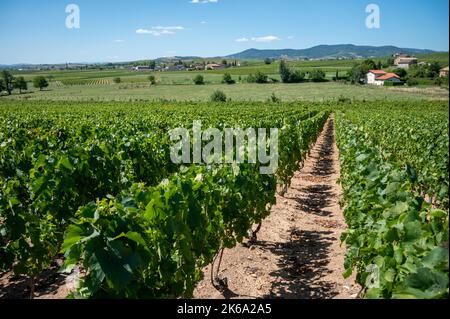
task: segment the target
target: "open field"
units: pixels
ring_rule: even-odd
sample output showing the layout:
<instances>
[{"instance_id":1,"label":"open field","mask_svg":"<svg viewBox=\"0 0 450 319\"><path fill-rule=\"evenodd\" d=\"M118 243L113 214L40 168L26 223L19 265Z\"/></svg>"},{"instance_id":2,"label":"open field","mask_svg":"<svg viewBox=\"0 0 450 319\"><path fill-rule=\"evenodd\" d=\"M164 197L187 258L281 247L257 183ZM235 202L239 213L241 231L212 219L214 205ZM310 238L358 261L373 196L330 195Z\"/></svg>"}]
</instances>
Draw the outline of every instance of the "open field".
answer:
<instances>
[{"instance_id":1,"label":"open field","mask_svg":"<svg viewBox=\"0 0 450 319\"><path fill-rule=\"evenodd\" d=\"M370 86L357 86L331 82L321 83L279 84L242 84L228 85L222 84L200 85L161 85L151 86L147 84L131 84L124 83L120 84L104 85L53 86L47 90L41 91L35 89L31 92L22 94L15 93L11 96L3 96L1 99L77 101L88 101L92 100L107 101L165 100L190 101L208 101L215 90L222 90L230 99L238 101L266 101L273 93L283 101L294 101L299 100L312 101L333 100L341 97L359 100L448 100L449 94L447 90L439 88L390 88Z\"/></svg>"},{"instance_id":2,"label":"open field","mask_svg":"<svg viewBox=\"0 0 450 319\"><path fill-rule=\"evenodd\" d=\"M111 81L115 77L121 77L122 81L127 83L146 82L149 75L155 75L161 84L185 84L192 83L192 79L195 75L200 74L204 76L207 83L221 83L223 73L229 73L237 79L240 75L243 78L250 74L260 71L272 77L279 79L279 61L274 61L270 65L258 60L249 60L247 61L240 61L242 67L233 67L221 70L199 71L170 71L166 72L134 71L126 69L103 69L105 68L82 70L62 70L40 71L13 71L14 76L23 76L26 80L30 80L34 77L40 75L47 77L51 77L54 81L60 81L66 84L88 84L95 80L106 80ZM356 63L362 62L360 60L323 60L319 61L289 61L287 66L306 72L319 68L326 72L328 79L331 79L339 70L340 76L345 75L348 70ZM449 56L448 52L418 55L419 61L430 62L438 62L443 67L449 65ZM374 58L374 62L385 62L389 57L382 58ZM228 62L235 61L228 58ZM205 59L205 61L210 62L212 60ZM220 63L220 59L215 62Z\"/></svg>"},{"instance_id":3,"label":"open field","mask_svg":"<svg viewBox=\"0 0 450 319\"><path fill-rule=\"evenodd\" d=\"M224 73L230 73L237 82L241 77L241 80L245 80L248 75L256 73L258 71L265 73L270 77L280 80L279 73L279 63L277 62L267 65L261 62L256 63L251 63L247 66L223 69L224 70L180 71L166 71L162 72L142 71L134 71L125 69L103 70L96 69L84 70L64 70L42 71L16 71L12 73L16 76L23 76L27 81L31 81L35 76L44 76L54 81L58 81L66 85L90 84L98 82L100 80L112 81L115 77L120 77L122 82L127 83L148 83L148 76L153 75L160 84L192 84L192 79L197 75L202 75L207 83L220 84ZM323 67L315 67L313 63L309 66L299 66L299 63L290 63L292 68L307 72L319 68L326 72L327 79L332 79L338 70L343 77L351 66L334 67L328 63ZM349 61L341 61L348 63Z\"/></svg>"}]
</instances>

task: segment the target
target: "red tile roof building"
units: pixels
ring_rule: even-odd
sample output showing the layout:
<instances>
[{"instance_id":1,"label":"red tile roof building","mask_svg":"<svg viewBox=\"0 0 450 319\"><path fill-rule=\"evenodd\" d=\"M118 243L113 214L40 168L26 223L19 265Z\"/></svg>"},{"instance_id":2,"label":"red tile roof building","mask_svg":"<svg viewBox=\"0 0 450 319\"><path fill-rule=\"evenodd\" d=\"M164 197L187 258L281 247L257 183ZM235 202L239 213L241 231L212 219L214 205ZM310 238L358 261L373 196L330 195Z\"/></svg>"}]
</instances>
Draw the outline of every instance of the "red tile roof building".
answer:
<instances>
[{"instance_id":1,"label":"red tile roof building","mask_svg":"<svg viewBox=\"0 0 450 319\"><path fill-rule=\"evenodd\" d=\"M381 86L384 85L385 81L400 82L401 82L400 78L397 74L393 73L388 73L382 70L369 70L369 71L366 77L366 83L368 84L377 85Z\"/></svg>"}]
</instances>

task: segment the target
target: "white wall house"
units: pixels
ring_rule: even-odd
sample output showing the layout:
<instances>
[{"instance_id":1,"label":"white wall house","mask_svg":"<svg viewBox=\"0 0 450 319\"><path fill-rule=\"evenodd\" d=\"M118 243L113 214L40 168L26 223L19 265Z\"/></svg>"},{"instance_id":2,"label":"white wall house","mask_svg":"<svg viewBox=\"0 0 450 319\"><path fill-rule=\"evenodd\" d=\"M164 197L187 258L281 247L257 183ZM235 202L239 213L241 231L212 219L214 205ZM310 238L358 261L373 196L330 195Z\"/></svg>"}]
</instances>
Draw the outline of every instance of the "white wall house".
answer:
<instances>
[{"instance_id":1,"label":"white wall house","mask_svg":"<svg viewBox=\"0 0 450 319\"><path fill-rule=\"evenodd\" d=\"M367 75L366 83L368 84L375 85L384 85L384 82L382 81L378 81L377 78L381 76L386 74L387 73L381 70L370 70L368 74Z\"/></svg>"},{"instance_id":2,"label":"white wall house","mask_svg":"<svg viewBox=\"0 0 450 319\"><path fill-rule=\"evenodd\" d=\"M401 82L400 77L394 73L386 73L385 71L379 70L370 70L368 74L367 72L366 79L366 83L368 84L382 86L384 85L386 81L389 81L399 83Z\"/></svg>"},{"instance_id":3,"label":"white wall house","mask_svg":"<svg viewBox=\"0 0 450 319\"><path fill-rule=\"evenodd\" d=\"M225 69L225 65L213 63L212 64L208 64L205 66L205 70L216 70Z\"/></svg>"}]
</instances>

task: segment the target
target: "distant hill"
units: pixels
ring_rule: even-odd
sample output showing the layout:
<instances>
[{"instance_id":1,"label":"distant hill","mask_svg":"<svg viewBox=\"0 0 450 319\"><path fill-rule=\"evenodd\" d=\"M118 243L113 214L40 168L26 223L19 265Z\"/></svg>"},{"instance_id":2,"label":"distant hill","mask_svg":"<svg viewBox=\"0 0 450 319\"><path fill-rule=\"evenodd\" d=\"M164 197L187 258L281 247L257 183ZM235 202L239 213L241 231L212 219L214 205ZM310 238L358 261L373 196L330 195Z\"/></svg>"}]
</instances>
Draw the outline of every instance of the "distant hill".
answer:
<instances>
[{"instance_id":1,"label":"distant hill","mask_svg":"<svg viewBox=\"0 0 450 319\"><path fill-rule=\"evenodd\" d=\"M383 57L397 53L416 54L432 53L436 51L423 49L401 48L393 46L360 46L349 44L345 44L341 45L321 45L306 49L297 50L293 49L267 50L249 49L242 52L227 56L227 58L242 59L255 59L278 58L286 57L294 59L298 58L319 59L356 58Z\"/></svg>"},{"instance_id":2,"label":"distant hill","mask_svg":"<svg viewBox=\"0 0 450 319\"><path fill-rule=\"evenodd\" d=\"M0 69L5 69L9 68L16 69L26 69L32 67L32 65L30 64L14 64L12 65L0 64Z\"/></svg>"},{"instance_id":3,"label":"distant hill","mask_svg":"<svg viewBox=\"0 0 450 319\"><path fill-rule=\"evenodd\" d=\"M421 59L427 59L427 61L435 61L440 63L441 65L448 66L448 52L438 52L431 50L423 49L401 48L394 46L360 46L348 44L342 45L321 45L306 49L297 50L293 49L265 50L249 49L242 52L226 56L210 57L209 58L196 56L184 56L162 57L155 59L156 62L163 63L169 63L175 60L189 61L196 60L209 60L216 61L223 58L247 60L262 60L268 58L274 58L276 59L284 57L294 59L308 58L309 59L348 59L359 58L384 57L392 55L396 53L404 53L414 55ZM65 67L66 63L50 64L31 64L21 63L12 65L0 64L0 70L5 69L19 69L30 70L49 67ZM139 61L117 62L111 63L101 62L69 63L70 66L83 65L91 66L94 65L104 65L108 64L127 66L144 62L144 59Z\"/></svg>"},{"instance_id":4,"label":"distant hill","mask_svg":"<svg viewBox=\"0 0 450 319\"><path fill-rule=\"evenodd\" d=\"M172 61L177 60L187 61L188 60L193 60L202 59L201 57L195 56L174 56L172 57L162 57L155 59L155 61L160 62Z\"/></svg>"}]
</instances>

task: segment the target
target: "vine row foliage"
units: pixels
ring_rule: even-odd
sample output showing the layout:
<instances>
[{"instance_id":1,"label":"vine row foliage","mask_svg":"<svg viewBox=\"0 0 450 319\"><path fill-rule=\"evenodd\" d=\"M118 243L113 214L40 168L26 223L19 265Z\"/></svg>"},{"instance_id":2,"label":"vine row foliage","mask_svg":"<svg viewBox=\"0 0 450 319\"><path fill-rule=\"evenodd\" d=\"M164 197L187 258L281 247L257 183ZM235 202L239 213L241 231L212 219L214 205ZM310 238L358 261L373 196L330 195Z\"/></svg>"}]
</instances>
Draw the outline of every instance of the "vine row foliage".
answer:
<instances>
[{"instance_id":1,"label":"vine row foliage","mask_svg":"<svg viewBox=\"0 0 450 319\"><path fill-rule=\"evenodd\" d=\"M259 103L183 104L159 103L150 105L141 103L16 102L4 100L0 109L0 270L36 277L64 252L64 267L67 272L77 265L82 265L84 275L72 298L128 297L132 298L192 296L194 285L201 277L201 268L210 263L221 248L231 248L247 236L247 231L267 217L278 185L289 185L291 178L323 127L331 109L335 111L338 144L341 162L341 181L344 191L345 217L349 228L342 237L348 248L345 264L347 277L356 269L358 282L364 287L363 296L369 298L448 298L448 104L441 102L379 102L343 104L315 103L263 105ZM260 175L258 164L176 166L170 161L168 129L181 126L187 128L201 118L204 128L279 128L279 163L276 175Z\"/></svg>"},{"instance_id":2,"label":"vine row foliage","mask_svg":"<svg viewBox=\"0 0 450 319\"><path fill-rule=\"evenodd\" d=\"M260 174L258 165L247 164L206 167L202 166L193 166L173 176L154 187L146 187L137 183L128 191L115 198L106 199L79 209L77 222L68 229L63 247L67 258L65 264L69 269L82 260L86 275L74 297L119 297L134 298L192 296L195 283L201 278L202 268L210 263L221 248L232 248L247 236L247 231L255 224L259 224L270 212L270 206L275 203L277 176ZM285 180L288 174L293 174L292 166L298 167L299 161L316 139L328 117L328 112L321 112L317 115L292 126L284 127L282 135L291 135L281 140L295 142L291 144L281 144L280 171Z\"/></svg>"},{"instance_id":3,"label":"vine row foliage","mask_svg":"<svg viewBox=\"0 0 450 319\"><path fill-rule=\"evenodd\" d=\"M22 102L2 101L0 124L0 270L36 277L53 262L62 250L66 256L65 266L69 269L78 262L84 264L87 274L76 296L83 297L114 296L142 297L149 296L190 296L195 282L200 276L199 267L208 263L220 247L232 247L244 237L247 230L267 216L270 205L274 203L276 184L288 184L293 173L320 131L328 115L328 105L313 104L307 105L288 104L281 106L264 106L259 103L231 103L217 105L160 103L155 105L114 103ZM187 127L200 118L205 127L229 128L240 127L280 128L279 168L275 176L260 175L258 165L187 166L180 169L170 161L169 129L181 126Z\"/></svg>"},{"instance_id":4,"label":"vine row foliage","mask_svg":"<svg viewBox=\"0 0 450 319\"><path fill-rule=\"evenodd\" d=\"M381 105L376 109L354 109L338 112L336 116L337 140L340 151L341 169L341 176L340 180L344 190L345 216L349 229L341 236L348 248L345 264L346 276L350 276L353 270L357 270L357 281L364 287L362 295L367 298L448 298L449 281L448 266L448 239L449 235L448 206L448 109L438 105L422 106L409 108L407 112L401 109L394 109L388 105Z\"/></svg>"}]
</instances>

